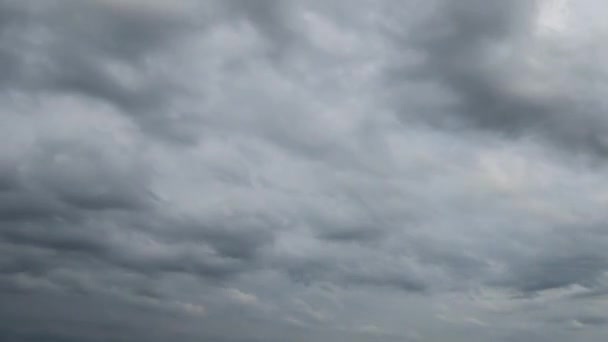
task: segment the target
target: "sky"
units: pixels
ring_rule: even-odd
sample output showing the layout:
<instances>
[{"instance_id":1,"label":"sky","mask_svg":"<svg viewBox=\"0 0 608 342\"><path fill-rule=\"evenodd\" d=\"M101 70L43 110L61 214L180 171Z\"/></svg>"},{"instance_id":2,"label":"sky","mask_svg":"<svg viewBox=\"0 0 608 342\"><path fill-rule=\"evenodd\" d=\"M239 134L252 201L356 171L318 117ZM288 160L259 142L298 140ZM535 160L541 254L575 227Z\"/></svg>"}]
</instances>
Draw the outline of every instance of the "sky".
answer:
<instances>
[{"instance_id":1,"label":"sky","mask_svg":"<svg viewBox=\"0 0 608 342\"><path fill-rule=\"evenodd\" d=\"M595 0L0 0L0 340L8 342L139 342L174 341L246 342L369 341L461 342L467 341L600 342L608 337L608 49L608 2Z\"/></svg>"}]
</instances>

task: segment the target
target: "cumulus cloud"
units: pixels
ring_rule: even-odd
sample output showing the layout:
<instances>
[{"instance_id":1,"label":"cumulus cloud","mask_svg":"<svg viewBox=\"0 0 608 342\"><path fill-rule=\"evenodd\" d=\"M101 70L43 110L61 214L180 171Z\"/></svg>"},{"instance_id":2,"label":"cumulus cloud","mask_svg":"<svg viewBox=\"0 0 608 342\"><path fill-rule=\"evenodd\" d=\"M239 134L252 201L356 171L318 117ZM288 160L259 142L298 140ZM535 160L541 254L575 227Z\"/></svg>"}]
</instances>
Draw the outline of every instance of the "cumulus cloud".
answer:
<instances>
[{"instance_id":1,"label":"cumulus cloud","mask_svg":"<svg viewBox=\"0 0 608 342\"><path fill-rule=\"evenodd\" d=\"M0 227L0 340L13 341L201 341L470 341L605 341L605 296L608 292L606 216L606 162L608 119L605 115L606 50L600 43L608 30L602 19L608 8L599 0L417 1L286 1L0 0Z\"/></svg>"}]
</instances>

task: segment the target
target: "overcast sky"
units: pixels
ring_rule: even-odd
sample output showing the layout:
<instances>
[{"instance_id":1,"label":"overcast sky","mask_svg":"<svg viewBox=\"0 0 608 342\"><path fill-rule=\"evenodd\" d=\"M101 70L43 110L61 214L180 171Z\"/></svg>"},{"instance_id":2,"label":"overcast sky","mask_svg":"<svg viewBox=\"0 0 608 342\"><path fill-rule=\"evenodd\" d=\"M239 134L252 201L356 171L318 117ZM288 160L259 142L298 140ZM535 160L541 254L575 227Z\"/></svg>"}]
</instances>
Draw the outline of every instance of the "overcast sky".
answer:
<instances>
[{"instance_id":1,"label":"overcast sky","mask_svg":"<svg viewBox=\"0 0 608 342\"><path fill-rule=\"evenodd\" d=\"M601 0L8 0L0 0L0 338L3 342L165 342L447 341L601 342L608 338L608 22L608 2Z\"/></svg>"}]
</instances>

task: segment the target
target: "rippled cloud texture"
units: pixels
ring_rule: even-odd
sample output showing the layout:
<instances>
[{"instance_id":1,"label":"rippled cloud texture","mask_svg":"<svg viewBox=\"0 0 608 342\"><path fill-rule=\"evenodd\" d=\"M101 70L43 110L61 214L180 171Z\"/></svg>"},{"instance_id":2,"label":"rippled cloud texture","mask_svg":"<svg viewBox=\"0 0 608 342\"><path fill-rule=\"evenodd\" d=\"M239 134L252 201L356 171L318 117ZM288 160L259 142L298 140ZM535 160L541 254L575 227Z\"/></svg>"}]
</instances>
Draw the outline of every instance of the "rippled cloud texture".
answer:
<instances>
[{"instance_id":1,"label":"rippled cloud texture","mask_svg":"<svg viewBox=\"0 0 608 342\"><path fill-rule=\"evenodd\" d=\"M261 342L302 341L605 341L608 334L608 272L608 44L608 4L600 0L405 0L170 0L0 0L0 340L9 342L176 341Z\"/></svg>"}]
</instances>

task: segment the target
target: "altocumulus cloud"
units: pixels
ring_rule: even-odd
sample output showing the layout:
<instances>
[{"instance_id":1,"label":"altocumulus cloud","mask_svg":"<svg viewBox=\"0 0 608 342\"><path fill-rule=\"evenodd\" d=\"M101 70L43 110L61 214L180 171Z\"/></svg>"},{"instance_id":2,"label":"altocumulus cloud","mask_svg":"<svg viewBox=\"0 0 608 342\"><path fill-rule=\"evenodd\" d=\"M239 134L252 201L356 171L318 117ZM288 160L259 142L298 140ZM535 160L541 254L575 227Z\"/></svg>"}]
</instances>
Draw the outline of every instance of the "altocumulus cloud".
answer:
<instances>
[{"instance_id":1,"label":"altocumulus cloud","mask_svg":"<svg viewBox=\"0 0 608 342\"><path fill-rule=\"evenodd\" d=\"M608 290L607 169L608 138L606 45L608 5L599 0L406 1L140 0L0 0L0 340L5 341L362 341L604 341L608 333L605 300Z\"/></svg>"}]
</instances>

